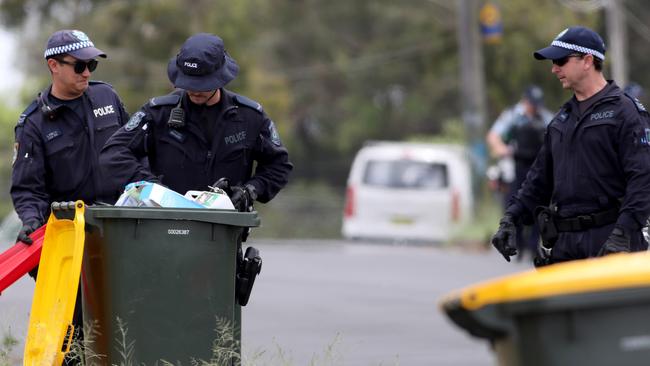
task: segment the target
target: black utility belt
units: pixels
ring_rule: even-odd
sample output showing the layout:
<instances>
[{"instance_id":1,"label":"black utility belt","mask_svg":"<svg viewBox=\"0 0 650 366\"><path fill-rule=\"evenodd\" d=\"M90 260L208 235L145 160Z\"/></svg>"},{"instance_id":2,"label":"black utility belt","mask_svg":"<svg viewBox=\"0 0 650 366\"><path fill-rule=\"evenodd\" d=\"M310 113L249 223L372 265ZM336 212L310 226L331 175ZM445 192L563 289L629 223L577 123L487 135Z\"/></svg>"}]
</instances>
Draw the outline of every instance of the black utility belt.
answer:
<instances>
[{"instance_id":1,"label":"black utility belt","mask_svg":"<svg viewBox=\"0 0 650 366\"><path fill-rule=\"evenodd\" d=\"M612 208L607 210L595 213L581 215L569 218L563 218L555 217L554 221L558 232L566 232L583 231L591 228L604 226L617 222L619 215L619 208Z\"/></svg>"}]
</instances>

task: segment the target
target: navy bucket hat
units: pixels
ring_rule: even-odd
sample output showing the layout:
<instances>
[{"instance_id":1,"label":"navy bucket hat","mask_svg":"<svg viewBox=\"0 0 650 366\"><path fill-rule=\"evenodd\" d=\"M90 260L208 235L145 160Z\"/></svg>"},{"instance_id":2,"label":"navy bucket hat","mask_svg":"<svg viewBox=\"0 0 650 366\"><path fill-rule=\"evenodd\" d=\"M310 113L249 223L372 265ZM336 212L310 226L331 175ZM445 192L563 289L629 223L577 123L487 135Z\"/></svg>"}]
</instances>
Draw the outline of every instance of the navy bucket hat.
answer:
<instances>
[{"instance_id":1,"label":"navy bucket hat","mask_svg":"<svg viewBox=\"0 0 650 366\"><path fill-rule=\"evenodd\" d=\"M575 53L590 54L604 61L606 49L605 44L600 36L594 31L588 28L580 26L573 26L562 31L552 42L550 46L534 52L534 57L539 60L548 59L555 60L560 59Z\"/></svg>"},{"instance_id":2,"label":"navy bucket hat","mask_svg":"<svg viewBox=\"0 0 650 366\"><path fill-rule=\"evenodd\" d=\"M230 57L225 50L223 40L215 35L204 33L199 33L188 38L181 48L178 54L168 62L168 77L171 83L177 88L193 91L201 92L215 90L224 86L234 79L238 74L239 68L235 60Z\"/></svg>"},{"instance_id":3,"label":"navy bucket hat","mask_svg":"<svg viewBox=\"0 0 650 366\"><path fill-rule=\"evenodd\" d=\"M84 32L77 30L59 30L51 35L47 42L45 51L44 52L44 58L48 58L54 56L62 54L68 54L77 59L82 60L89 60L98 57L106 58L106 54L99 49L95 48L93 43L90 39Z\"/></svg>"}]
</instances>

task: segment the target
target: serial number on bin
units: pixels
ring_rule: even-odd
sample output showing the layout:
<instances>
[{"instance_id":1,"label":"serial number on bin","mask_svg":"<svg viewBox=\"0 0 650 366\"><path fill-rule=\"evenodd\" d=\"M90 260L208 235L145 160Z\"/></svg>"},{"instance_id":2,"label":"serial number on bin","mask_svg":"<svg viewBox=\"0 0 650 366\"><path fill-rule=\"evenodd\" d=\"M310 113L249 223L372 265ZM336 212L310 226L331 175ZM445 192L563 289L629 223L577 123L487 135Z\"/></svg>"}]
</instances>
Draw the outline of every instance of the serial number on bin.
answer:
<instances>
[{"instance_id":1,"label":"serial number on bin","mask_svg":"<svg viewBox=\"0 0 650 366\"><path fill-rule=\"evenodd\" d=\"M167 233L170 235L189 235L190 231L189 229L168 229Z\"/></svg>"}]
</instances>

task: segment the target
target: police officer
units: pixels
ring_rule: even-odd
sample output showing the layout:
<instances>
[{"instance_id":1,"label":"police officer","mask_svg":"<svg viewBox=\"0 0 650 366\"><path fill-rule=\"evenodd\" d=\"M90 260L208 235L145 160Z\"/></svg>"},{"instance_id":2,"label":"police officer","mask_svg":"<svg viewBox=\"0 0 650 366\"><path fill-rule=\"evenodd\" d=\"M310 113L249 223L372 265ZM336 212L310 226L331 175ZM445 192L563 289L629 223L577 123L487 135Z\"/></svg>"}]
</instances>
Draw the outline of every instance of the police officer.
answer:
<instances>
[{"instance_id":1,"label":"police officer","mask_svg":"<svg viewBox=\"0 0 650 366\"><path fill-rule=\"evenodd\" d=\"M49 215L50 204L55 201L68 201L80 199L88 203L110 198L103 189L103 179L97 166L99 153L105 142L128 118L121 101L113 88L104 82L90 81L91 74L98 65L97 57L107 57L104 52L96 48L86 34L77 30L59 30L48 39L44 55L52 80L51 85L39 93L37 97L22 113L15 128L15 138L11 193L15 209L23 223L18 239L31 244L28 235L44 223Z\"/></svg>"},{"instance_id":2,"label":"police officer","mask_svg":"<svg viewBox=\"0 0 650 366\"><path fill-rule=\"evenodd\" d=\"M221 178L226 178L232 188L231 200L240 209L247 207L256 199L262 202L270 201L286 183L292 167L273 121L267 116L259 103L225 89L224 86L237 76L239 67L225 50L223 42L218 36L202 33L188 38L176 56L171 59L168 65L168 78L178 90L167 95L153 98L132 115L129 121L111 137L102 151L100 161L116 190L122 190L125 184L135 181L157 181L177 192L184 193L189 190L205 190ZM150 169L140 163L144 156L148 158Z\"/></svg>"},{"instance_id":3,"label":"police officer","mask_svg":"<svg viewBox=\"0 0 650 366\"><path fill-rule=\"evenodd\" d=\"M525 179L528 171L532 165L539 150L543 144L544 132L553 115L543 106L543 91L537 85L530 85L525 90L520 101L515 105L502 112L491 128L486 137L486 141L490 149L492 156L498 159L514 159L514 178L504 196L504 208L506 207L512 195L515 194ZM539 234L536 225L528 227L519 224L517 234L517 248L522 252L526 250L536 254L539 239Z\"/></svg>"},{"instance_id":4,"label":"police officer","mask_svg":"<svg viewBox=\"0 0 650 366\"><path fill-rule=\"evenodd\" d=\"M90 81L91 74L98 65L97 57L107 57L104 52L96 48L86 34L77 30L59 30L48 39L44 55L52 80L51 85L39 93L37 97L22 113L16 126L11 191L11 195L15 209L23 224L17 239L31 245L30 234L44 223L49 215L51 203L57 201L72 201L80 199L87 203L111 199L102 183L104 179L97 166L99 153L105 142L128 118L121 101L111 86L101 82ZM78 297L73 320L76 329L82 330L80 301Z\"/></svg>"},{"instance_id":5,"label":"police officer","mask_svg":"<svg viewBox=\"0 0 650 366\"><path fill-rule=\"evenodd\" d=\"M492 244L508 260L517 253L515 244L516 224L520 222L530 222L537 216L543 241L538 265L604 255L611 253L647 250L648 245L641 235L641 228L650 214L650 157L648 113L636 99L625 94L615 83L604 78L602 69L605 58L605 44L597 33L585 27L575 26L563 31L552 41L551 45L534 53L536 59L548 59L552 61L552 71L565 89L571 89L575 94L559 111L548 126L543 145L523 185L508 207L492 240Z\"/></svg>"}]
</instances>

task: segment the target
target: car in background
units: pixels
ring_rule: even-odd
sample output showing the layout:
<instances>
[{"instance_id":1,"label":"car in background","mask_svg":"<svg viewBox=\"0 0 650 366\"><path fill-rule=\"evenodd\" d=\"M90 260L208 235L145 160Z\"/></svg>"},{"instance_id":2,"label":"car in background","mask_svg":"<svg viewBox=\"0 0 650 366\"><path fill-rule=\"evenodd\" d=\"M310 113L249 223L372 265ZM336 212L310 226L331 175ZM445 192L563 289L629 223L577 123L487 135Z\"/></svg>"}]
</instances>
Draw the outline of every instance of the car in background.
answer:
<instances>
[{"instance_id":1,"label":"car in background","mask_svg":"<svg viewBox=\"0 0 650 366\"><path fill-rule=\"evenodd\" d=\"M414 241L443 242L449 239L454 227L471 217L473 203L470 162L466 151L461 145L380 141L367 143L357 154L352 164L347 183L346 198L342 228L342 235L348 239L381 239Z\"/></svg>"}]
</instances>

